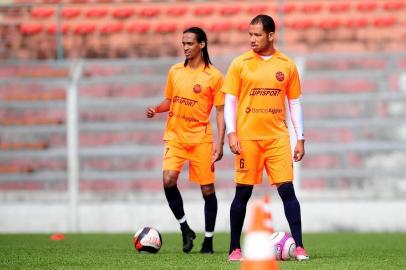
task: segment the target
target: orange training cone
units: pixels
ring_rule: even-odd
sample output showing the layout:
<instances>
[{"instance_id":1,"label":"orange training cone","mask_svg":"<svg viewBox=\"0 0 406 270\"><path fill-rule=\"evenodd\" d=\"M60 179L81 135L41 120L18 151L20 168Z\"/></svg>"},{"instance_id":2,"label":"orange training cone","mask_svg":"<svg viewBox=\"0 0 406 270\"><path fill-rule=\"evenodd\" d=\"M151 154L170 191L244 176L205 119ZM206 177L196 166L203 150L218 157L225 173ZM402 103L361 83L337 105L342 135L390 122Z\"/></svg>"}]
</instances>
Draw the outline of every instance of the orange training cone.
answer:
<instances>
[{"instance_id":1,"label":"orange training cone","mask_svg":"<svg viewBox=\"0 0 406 270\"><path fill-rule=\"evenodd\" d=\"M253 203L253 215L251 221L250 227L245 235L243 253L242 270L279 270L278 264L275 258L274 248L270 240L270 235L271 235L269 227L267 227L265 223L268 214L264 210L263 203L257 201Z\"/></svg>"},{"instance_id":2,"label":"orange training cone","mask_svg":"<svg viewBox=\"0 0 406 270\"><path fill-rule=\"evenodd\" d=\"M56 234L52 234L50 237L51 240L58 241L65 240L65 235L61 233L54 233Z\"/></svg>"}]
</instances>

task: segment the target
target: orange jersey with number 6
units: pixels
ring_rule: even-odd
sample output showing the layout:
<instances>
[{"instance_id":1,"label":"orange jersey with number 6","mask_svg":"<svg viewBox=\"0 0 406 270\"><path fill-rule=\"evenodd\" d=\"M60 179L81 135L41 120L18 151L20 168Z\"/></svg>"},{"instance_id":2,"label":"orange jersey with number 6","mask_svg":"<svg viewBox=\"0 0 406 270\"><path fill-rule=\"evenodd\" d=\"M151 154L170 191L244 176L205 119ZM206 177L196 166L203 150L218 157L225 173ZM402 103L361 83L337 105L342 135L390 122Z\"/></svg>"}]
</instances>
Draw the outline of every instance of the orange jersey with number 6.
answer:
<instances>
[{"instance_id":1,"label":"orange jersey with number 6","mask_svg":"<svg viewBox=\"0 0 406 270\"><path fill-rule=\"evenodd\" d=\"M237 114L237 135L240 140L262 140L275 139L289 136L288 129L286 122L286 117L285 96L292 100L301 96L301 90L299 76L296 66L291 59L279 51L275 52L270 59L266 60L262 59L261 56L251 51L249 51L238 57L233 61L228 71L222 90L225 93L237 96L238 103Z\"/></svg>"}]
</instances>

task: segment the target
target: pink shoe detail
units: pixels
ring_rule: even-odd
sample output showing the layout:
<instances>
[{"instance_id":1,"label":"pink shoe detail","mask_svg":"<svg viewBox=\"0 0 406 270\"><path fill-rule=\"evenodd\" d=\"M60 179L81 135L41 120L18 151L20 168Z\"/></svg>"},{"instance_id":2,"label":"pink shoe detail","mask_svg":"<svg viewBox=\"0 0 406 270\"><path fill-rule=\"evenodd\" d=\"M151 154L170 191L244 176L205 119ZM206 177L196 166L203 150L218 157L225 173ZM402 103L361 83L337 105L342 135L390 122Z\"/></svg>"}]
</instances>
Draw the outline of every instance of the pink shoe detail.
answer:
<instances>
[{"instance_id":1,"label":"pink shoe detail","mask_svg":"<svg viewBox=\"0 0 406 270\"><path fill-rule=\"evenodd\" d=\"M242 256L241 249L238 248L234 250L230 253L232 254L229 254L228 259L230 261L241 261L243 260Z\"/></svg>"},{"instance_id":2,"label":"pink shoe detail","mask_svg":"<svg viewBox=\"0 0 406 270\"><path fill-rule=\"evenodd\" d=\"M309 257L306 251L303 247L296 247L294 254L295 257L298 261L309 260Z\"/></svg>"}]
</instances>

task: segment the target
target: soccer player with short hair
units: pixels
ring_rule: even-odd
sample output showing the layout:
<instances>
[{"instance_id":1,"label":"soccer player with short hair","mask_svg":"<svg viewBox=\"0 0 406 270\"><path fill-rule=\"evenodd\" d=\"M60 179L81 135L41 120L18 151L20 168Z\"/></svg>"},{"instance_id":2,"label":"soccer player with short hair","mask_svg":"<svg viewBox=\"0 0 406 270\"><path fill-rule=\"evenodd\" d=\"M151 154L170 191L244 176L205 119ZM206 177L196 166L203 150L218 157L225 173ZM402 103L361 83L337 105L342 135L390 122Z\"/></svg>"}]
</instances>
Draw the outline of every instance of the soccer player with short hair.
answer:
<instances>
[{"instance_id":1,"label":"soccer player with short hair","mask_svg":"<svg viewBox=\"0 0 406 270\"><path fill-rule=\"evenodd\" d=\"M300 100L301 92L299 77L296 65L291 59L274 47L275 24L272 18L266 15L257 15L250 23L249 30L251 50L234 59L229 68L222 90L226 94L224 114L230 149L235 155L235 172L236 191L230 210L230 220L231 234L229 256L230 261L241 260L240 238L246 212L246 207L253 190L253 186L262 182L262 174L265 166L268 177L269 183L276 186L283 203L286 217L289 224L292 236L296 243L295 256L297 260L308 260L309 256L303 247L302 238L300 205L296 197L293 184L293 161L301 161L305 153L304 145L303 116ZM297 141L292 158L288 127L286 121L285 97L287 97L291 117L297 137Z\"/></svg>"},{"instance_id":2,"label":"soccer player with short hair","mask_svg":"<svg viewBox=\"0 0 406 270\"><path fill-rule=\"evenodd\" d=\"M196 237L195 233L188 225L184 210L182 197L177 186L178 176L185 162L189 160L189 180L200 185L202 194L205 201L204 211L205 215L205 236L200 253L213 253L213 236L217 213L217 201L214 184L215 180L214 169L214 163L222 158L225 131L224 114L224 94L221 89L224 80L221 72L212 65L208 54L206 33L198 27L191 27L183 32L182 42L184 53L186 58L184 62L173 65L169 71L164 95L165 99L158 106L146 108L146 116L151 119L155 114L169 111L163 138L164 142L163 161L163 184L165 193L169 206L181 227L183 242L183 251L189 253L193 247L193 241ZM210 122L210 115L212 106L216 107L217 142L213 147L213 132Z\"/></svg>"}]
</instances>

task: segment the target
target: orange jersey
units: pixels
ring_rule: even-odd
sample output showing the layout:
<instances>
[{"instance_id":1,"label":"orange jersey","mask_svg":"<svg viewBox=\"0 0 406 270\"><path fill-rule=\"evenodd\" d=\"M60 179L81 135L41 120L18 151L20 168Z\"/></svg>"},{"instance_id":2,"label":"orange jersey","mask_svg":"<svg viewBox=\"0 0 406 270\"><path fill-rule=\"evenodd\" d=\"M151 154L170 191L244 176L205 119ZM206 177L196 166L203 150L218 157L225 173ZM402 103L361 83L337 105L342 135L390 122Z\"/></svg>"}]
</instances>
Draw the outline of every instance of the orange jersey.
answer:
<instances>
[{"instance_id":1,"label":"orange jersey","mask_svg":"<svg viewBox=\"0 0 406 270\"><path fill-rule=\"evenodd\" d=\"M183 63L179 63L172 66L169 71L165 93L165 97L171 100L171 104L164 134L164 141L172 140L183 143L190 143L213 142L213 131L210 122L210 115L213 105L217 106L224 105L224 94L220 90L224 81L222 73L210 64L210 68L204 69L204 65L196 69L190 69L188 66L184 67Z\"/></svg>"},{"instance_id":2,"label":"orange jersey","mask_svg":"<svg viewBox=\"0 0 406 270\"><path fill-rule=\"evenodd\" d=\"M300 97L301 91L299 76L295 63L288 57L277 50L270 59L265 60L251 50L234 59L228 71L222 90L225 93L237 96L238 103L237 114L237 135L240 140L263 140L280 138L289 136L286 119L285 95L290 99L294 99Z\"/></svg>"}]
</instances>

